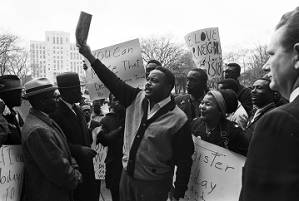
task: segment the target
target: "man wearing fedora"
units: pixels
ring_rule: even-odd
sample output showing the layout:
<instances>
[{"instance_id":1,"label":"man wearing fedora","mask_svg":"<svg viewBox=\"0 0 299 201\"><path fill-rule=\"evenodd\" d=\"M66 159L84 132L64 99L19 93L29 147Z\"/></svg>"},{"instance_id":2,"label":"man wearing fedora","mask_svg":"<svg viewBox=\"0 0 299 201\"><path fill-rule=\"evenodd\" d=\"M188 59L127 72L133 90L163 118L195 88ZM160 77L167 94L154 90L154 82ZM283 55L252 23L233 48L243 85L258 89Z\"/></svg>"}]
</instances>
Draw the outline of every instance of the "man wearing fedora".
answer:
<instances>
[{"instance_id":1,"label":"man wearing fedora","mask_svg":"<svg viewBox=\"0 0 299 201\"><path fill-rule=\"evenodd\" d=\"M2 129L0 139L1 146L3 144L21 144L21 132L20 128L23 124L23 120L19 114L13 108L21 105L21 101L22 87L20 79L15 75L4 75L0 77L0 97L3 101L5 103L4 107L1 111L2 113L0 118L3 125L0 129ZM8 128L6 131L2 128Z\"/></svg>"},{"instance_id":2,"label":"man wearing fedora","mask_svg":"<svg viewBox=\"0 0 299 201\"><path fill-rule=\"evenodd\" d=\"M23 138L22 142L23 148L23 153L25 165L25 196L27 200L34 201L73 201L73 191L81 181L81 173L77 170L78 166L76 162L72 157L68 146L66 137L61 129L48 115L55 110L56 104L54 93L55 88L47 78L37 78L30 81L25 84L25 93L24 98L29 100L31 107L22 130Z\"/></svg>"},{"instance_id":3,"label":"man wearing fedora","mask_svg":"<svg viewBox=\"0 0 299 201\"><path fill-rule=\"evenodd\" d=\"M70 72L66 72L57 76L57 83L61 98L59 99L56 110L51 116L61 128L65 134L67 138L70 148L72 154L77 161L79 165L79 169L82 174L83 179L83 183L79 184L77 188L74 193L74 197L76 201L99 201L99 194L97 188L95 177L93 162L93 158L96 154L96 152L90 148L91 144L92 138L87 126L87 122L86 121L83 113L80 108L76 103L79 103L82 98L81 95L80 82L79 77L77 73Z\"/></svg>"}]
</instances>

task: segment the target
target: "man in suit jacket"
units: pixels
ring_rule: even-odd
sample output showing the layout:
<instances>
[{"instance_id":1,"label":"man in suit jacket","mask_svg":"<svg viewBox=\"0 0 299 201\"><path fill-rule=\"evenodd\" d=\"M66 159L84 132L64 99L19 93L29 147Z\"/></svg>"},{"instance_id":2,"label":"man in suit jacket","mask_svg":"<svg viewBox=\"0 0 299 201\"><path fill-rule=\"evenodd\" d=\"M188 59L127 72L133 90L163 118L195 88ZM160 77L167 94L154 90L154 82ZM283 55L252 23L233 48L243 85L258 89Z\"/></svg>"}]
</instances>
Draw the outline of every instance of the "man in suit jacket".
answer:
<instances>
[{"instance_id":1,"label":"man in suit jacket","mask_svg":"<svg viewBox=\"0 0 299 201\"><path fill-rule=\"evenodd\" d=\"M267 52L270 56L263 69L269 72L268 75L271 79L270 88L281 93L282 96L290 101L290 103L283 105L268 112L259 120L256 126L250 146L248 151L247 158L243 172L242 189L240 197L240 201L289 201L298 200L299 196L299 165L298 161L299 155L299 6L292 11L287 13L283 16L278 24L267 48Z\"/></svg>"},{"instance_id":2,"label":"man in suit jacket","mask_svg":"<svg viewBox=\"0 0 299 201\"><path fill-rule=\"evenodd\" d=\"M51 116L62 129L66 136L70 147L71 152L74 157L77 161L79 165L79 169L82 174L83 179L83 183L79 184L77 188L74 193L74 197L76 201L98 201L99 197L96 188L97 188L96 184L95 177L93 162L93 158L97 153L91 149L91 136L89 132L85 118L80 108L77 104L81 99L80 81L77 73L67 72L57 76L57 83L58 87L61 97L58 102L56 110Z\"/></svg>"},{"instance_id":3,"label":"man in suit jacket","mask_svg":"<svg viewBox=\"0 0 299 201\"><path fill-rule=\"evenodd\" d=\"M269 85L271 81L267 78L260 78L254 82L252 92L251 90L252 96L252 100L254 107L258 109L250 117L246 127L246 135L249 141L251 140L254 129L255 128L258 121L265 113L275 108L276 106L274 102L274 91L270 89Z\"/></svg>"},{"instance_id":4,"label":"man in suit jacket","mask_svg":"<svg viewBox=\"0 0 299 201\"><path fill-rule=\"evenodd\" d=\"M64 133L60 128L53 120L49 118L48 114L54 111L56 103L54 97L54 90L56 89L47 78L38 78L25 83L26 94L24 96L29 101L32 106L27 117L22 131L23 137L22 141L25 166L25 194L26 200L35 201L73 201L73 191L81 180L81 173L77 170L78 166L72 157Z\"/></svg>"}]
</instances>

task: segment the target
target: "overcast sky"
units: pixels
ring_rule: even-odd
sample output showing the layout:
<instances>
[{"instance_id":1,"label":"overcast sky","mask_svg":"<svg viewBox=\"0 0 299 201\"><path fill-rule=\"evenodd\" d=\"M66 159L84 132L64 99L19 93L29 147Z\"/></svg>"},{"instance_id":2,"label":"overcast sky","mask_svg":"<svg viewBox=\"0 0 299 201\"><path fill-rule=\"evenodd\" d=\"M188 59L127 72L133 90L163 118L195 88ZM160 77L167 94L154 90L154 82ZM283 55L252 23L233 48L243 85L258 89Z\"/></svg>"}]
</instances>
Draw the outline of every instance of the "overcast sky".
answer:
<instances>
[{"instance_id":1,"label":"overcast sky","mask_svg":"<svg viewBox=\"0 0 299 201\"><path fill-rule=\"evenodd\" d=\"M56 0L0 0L0 33L7 32L15 34L21 37L27 46L30 40L45 40L45 31L62 31L71 33L71 40L74 44L75 40L74 34L80 11L85 11L93 15L89 35L88 43L92 49L97 49L136 38L145 38L163 36L170 36L175 41L183 43L185 34L199 29L211 27L219 27L219 31L222 49L225 53L235 48L241 48L254 47L259 44L266 44L270 35L282 14L293 9L299 5L297 0L286 0L282 1L264 0L249 0L245 1L239 0L185 0L181 1L169 0Z\"/></svg>"}]
</instances>

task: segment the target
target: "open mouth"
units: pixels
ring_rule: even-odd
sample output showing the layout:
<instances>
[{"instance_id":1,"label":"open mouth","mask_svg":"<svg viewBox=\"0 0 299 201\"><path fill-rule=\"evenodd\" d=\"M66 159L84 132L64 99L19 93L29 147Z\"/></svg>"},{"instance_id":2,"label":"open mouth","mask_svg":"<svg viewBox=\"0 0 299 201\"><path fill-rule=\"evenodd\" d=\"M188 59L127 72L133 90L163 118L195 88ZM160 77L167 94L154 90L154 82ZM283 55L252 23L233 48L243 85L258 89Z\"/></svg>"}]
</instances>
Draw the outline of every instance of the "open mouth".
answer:
<instances>
[{"instance_id":1,"label":"open mouth","mask_svg":"<svg viewBox=\"0 0 299 201\"><path fill-rule=\"evenodd\" d=\"M149 88L145 88L144 92L145 90L145 93L151 93L151 89Z\"/></svg>"}]
</instances>

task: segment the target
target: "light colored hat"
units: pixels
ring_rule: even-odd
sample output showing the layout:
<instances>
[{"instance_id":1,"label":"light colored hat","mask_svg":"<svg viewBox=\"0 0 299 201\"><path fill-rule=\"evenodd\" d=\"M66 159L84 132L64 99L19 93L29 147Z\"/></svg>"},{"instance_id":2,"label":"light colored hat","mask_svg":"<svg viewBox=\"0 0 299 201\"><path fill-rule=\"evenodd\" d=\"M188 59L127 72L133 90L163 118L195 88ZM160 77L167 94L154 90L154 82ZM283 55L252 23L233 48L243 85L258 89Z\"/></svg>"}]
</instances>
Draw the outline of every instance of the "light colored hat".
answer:
<instances>
[{"instance_id":1,"label":"light colored hat","mask_svg":"<svg viewBox=\"0 0 299 201\"><path fill-rule=\"evenodd\" d=\"M44 92L51 91L57 89L57 87L52 84L48 78L36 78L32 80L27 82L24 86L25 90L25 94L23 96L25 99L34 95L36 95Z\"/></svg>"}]
</instances>

